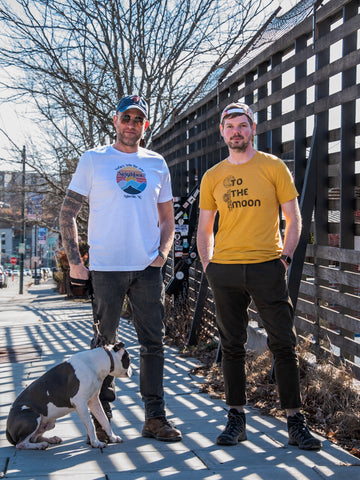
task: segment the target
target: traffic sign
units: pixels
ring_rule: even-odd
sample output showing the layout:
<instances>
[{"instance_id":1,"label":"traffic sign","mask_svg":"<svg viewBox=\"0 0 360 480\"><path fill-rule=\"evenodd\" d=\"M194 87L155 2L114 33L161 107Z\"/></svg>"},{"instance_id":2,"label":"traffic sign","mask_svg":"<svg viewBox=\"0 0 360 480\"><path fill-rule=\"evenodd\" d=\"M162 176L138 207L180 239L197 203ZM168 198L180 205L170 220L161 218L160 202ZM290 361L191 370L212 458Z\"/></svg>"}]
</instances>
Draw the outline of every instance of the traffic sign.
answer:
<instances>
[{"instance_id":1,"label":"traffic sign","mask_svg":"<svg viewBox=\"0 0 360 480\"><path fill-rule=\"evenodd\" d=\"M13 265L15 265L17 262L17 258L15 257L11 257L10 259L10 263Z\"/></svg>"}]
</instances>

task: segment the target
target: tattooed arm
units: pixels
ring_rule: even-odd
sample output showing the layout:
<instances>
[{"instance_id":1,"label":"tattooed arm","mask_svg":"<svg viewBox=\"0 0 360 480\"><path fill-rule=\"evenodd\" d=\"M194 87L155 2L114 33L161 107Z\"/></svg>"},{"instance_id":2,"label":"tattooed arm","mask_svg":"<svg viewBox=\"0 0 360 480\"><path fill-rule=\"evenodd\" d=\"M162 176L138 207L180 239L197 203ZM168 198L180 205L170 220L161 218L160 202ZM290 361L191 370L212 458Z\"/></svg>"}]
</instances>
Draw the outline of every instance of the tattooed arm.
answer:
<instances>
[{"instance_id":1,"label":"tattooed arm","mask_svg":"<svg viewBox=\"0 0 360 480\"><path fill-rule=\"evenodd\" d=\"M60 229L62 238L62 242L70 264L70 276L74 278L86 280L89 276L89 271L82 263L78 245L78 233L76 221L76 218L84 201L85 197L71 190L68 190L60 212Z\"/></svg>"}]
</instances>

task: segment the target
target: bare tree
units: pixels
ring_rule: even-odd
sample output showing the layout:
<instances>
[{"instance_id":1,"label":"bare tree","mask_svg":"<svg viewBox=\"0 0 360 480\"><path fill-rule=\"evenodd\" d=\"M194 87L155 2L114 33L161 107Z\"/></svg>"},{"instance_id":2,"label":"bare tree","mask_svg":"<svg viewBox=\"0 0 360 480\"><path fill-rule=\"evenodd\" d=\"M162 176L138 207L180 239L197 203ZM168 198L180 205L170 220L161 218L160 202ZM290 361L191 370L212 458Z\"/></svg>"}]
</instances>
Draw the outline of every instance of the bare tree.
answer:
<instances>
[{"instance_id":1,"label":"bare tree","mask_svg":"<svg viewBox=\"0 0 360 480\"><path fill-rule=\"evenodd\" d=\"M0 18L5 28L3 35L7 36L7 49L0 49L0 65L6 68L15 66L20 74L7 85L18 96L29 95L36 104L42 116L54 126L60 136L66 138L76 148L90 147L102 140L104 135L111 135L111 113L118 98L128 93L139 92L151 101L151 124L153 133L162 126L170 115L213 65L218 65L239 51L244 42L254 32L248 28L264 21L263 11L265 6L262 0L243 1L203 0L192 1L188 0L158 1L151 0L127 1L72 0L66 3L60 0L0 0Z\"/></svg>"},{"instance_id":2,"label":"bare tree","mask_svg":"<svg viewBox=\"0 0 360 480\"><path fill-rule=\"evenodd\" d=\"M45 133L46 146L27 145L29 166L45 179L55 197L62 197L67 181L80 154L87 148L110 141L113 137L112 118L114 107L119 98L129 93L139 93L150 101L151 118L146 141L150 145L152 135L168 122L173 111L182 110L207 92L197 87L220 65L227 62L240 51L244 44L265 20L264 9L271 4L271 0L170 0L40 0L0 0L0 20L2 24L0 56L0 65L9 77L0 83L0 92L5 89L8 100L30 101L36 107L38 123Z\"/></svg>"}]
</instances>

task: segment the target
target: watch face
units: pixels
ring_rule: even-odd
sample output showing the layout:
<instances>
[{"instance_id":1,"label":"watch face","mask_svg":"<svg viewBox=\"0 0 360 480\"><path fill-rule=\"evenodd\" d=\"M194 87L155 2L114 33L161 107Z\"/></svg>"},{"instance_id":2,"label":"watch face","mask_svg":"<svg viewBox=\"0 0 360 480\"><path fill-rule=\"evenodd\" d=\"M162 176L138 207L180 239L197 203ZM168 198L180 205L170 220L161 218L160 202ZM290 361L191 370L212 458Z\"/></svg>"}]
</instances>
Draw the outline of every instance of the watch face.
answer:
<instances>
[{"instance_id":1,"label":"watch face","mask_svg":"<svg viewBox=\"0 0 360 480\"><path fill-rule=\"evenodd\" d=\"M283 254L280 258L284 260L289 266L292 260L291 257L284 255Z\"/></svg>"}]
</instances>

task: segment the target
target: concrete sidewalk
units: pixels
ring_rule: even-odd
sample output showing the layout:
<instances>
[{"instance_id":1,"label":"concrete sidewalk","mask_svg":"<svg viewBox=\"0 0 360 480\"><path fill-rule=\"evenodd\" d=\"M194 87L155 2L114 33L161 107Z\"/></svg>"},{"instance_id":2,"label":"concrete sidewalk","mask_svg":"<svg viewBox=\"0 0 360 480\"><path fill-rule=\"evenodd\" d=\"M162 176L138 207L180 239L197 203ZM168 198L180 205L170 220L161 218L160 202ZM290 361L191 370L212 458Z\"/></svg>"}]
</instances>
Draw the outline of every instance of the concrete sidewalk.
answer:
<instances>
[{"instance_id":1,"label":"concrete sidewalk","mask_svg":"<svg viewBox=\"0 0 360 480\"><path fill-rule=\"evenodd\" d=\"M226 411L224 403L199 392L199 378L192 377L189 372L198 363L195 359L183 358L176 349L166 347L165 380L166 401L168 417L183 432L183 441L173 444L140 437L144 419L142 402L139 393L139 351L133 326L121 319L119 337L124 341L132 359L134 374L131 379L116 379L117 399L114 405L113 426L115 433L123 437L124 443L111 445L103 449L94 449L86 444L85 429L76 413L59 419L52 433L63 438L63 443L51 446L46 451L21 451L8 444L5 435L6 418L12 402L22 389L52 366L62 361L75 352L88 348L92 332L91 304L85 302L66 300L64 296L53 293L53 284L49 281L26 289L24 295L18 295L15 287L0 291L0 447L1 478L21 480L86 480L157 480L164 477L173 480L231 480L235 479L258 480L317 480L322 479L343 480L358 480L360 476L360 461L340 448L323 439L324 449L318 452L305 452L287 444L286 421L262 416L255 408L247 408L248 440L234 447L219 447L214 443L226 420Z\"/></svg>"}]
</instances>

